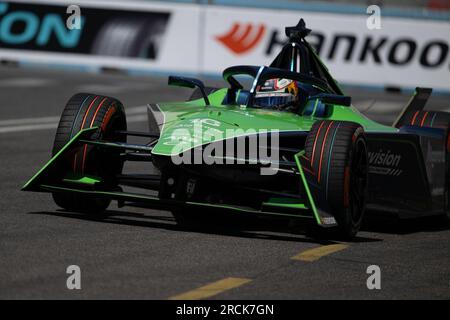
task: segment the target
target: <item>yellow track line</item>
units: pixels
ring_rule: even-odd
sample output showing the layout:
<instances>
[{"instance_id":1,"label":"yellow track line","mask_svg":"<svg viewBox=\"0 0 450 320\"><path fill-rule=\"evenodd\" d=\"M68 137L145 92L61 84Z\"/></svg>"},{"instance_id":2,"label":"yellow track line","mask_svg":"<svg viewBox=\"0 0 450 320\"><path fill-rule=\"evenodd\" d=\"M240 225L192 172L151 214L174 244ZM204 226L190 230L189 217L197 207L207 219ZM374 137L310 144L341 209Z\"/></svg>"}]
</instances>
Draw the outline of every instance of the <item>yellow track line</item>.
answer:
<instances>
[{"instance_id":1,"label":"yellow track line","mask_svg":"<svg viewBox=\"0 0 450 320\"><path fill-rule=\"evenodd\" d=\"M250 279L242 278L237 278L229 277L231 278L226 278L206 285L190 291L177 295L170 297L169 300L193 300L204 299L218 294L231 289L238 287L251 281Z\"/></svg>"},{"instance_id":2,"label":"yellow track line","mask_svg":"<svg viewBox=\"0 0 450 320\"><path fill-rule=\"evenodd\" d=\"M334 244L330 245L326 245L311 249L300 253L292 257L290 259L297 260L311 262L319 259L322 257L333 253L347 248L348 246L349 245L339 244Z\"/></svg>"}]
</instances>

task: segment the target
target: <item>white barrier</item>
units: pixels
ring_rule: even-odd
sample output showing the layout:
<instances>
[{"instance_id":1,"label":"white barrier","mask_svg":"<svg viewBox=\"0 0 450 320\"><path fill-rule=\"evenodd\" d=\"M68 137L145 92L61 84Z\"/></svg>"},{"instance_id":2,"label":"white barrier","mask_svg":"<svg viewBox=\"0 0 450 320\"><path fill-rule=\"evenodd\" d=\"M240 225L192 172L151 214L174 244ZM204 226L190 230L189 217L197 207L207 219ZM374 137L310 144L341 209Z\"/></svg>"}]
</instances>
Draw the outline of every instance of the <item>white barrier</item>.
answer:
<instances>
[{"instance_id":1,"label":"white barrier","mask_svg":"<svg viewBox=\"0 0 450 320\"><path fill-rule=\"evenodd\" d=\"M26 0L17 0L0 7L0 59L17 59L30 62L79 65L91 67L110 67L145 71L218 74L227 66L241 64L268 65L286 40L283 27L296 24L301 16L314 33L308 37L338 82L347 84L406 87L425 86L450 92L450 22L442 21L382 17L380 29L369 30L366 26L367 16L351 14L328 13L213 6L190 4L143 2L79 1L84 23L77 42L67 41L77 36L61 31L56 23L65 23L65 7L74 1L58 0L48 1ZM24 24L28 37L19 37L14 32L15 22ZM32 15L36 17L38 24L34 25ZM22 15L28 9L28 17ZM21 10L22 16L16 14Z\"/></svg>"},{"instance_id":2,"label":"white barrier","mask_svg":"<svg viewBox=\"0 0 450 320\"><path fill-rule=\"evenodd\" d=\"M310 43L316 47L319 54L330 70L331 74L340 82L351 84L376 85L405 87L426 86L450 91L450 23L383 17L381 30L369 30L366 26L366 16L323 13L277 11L257 9L212 7L207 10L205 48L203 71L212 72L233 64L252 64L261 65L271 63L285 40L284 27L296 24L301 16L306 21L307 27L312 29L314 33L307 37Z\"/></svg>"},{"instance_id":3,"label":"white barrier","mask_svg":"<svg viewBox=\"0 0 450 320\"><path fill-rule=\"evenodd\" d=\"M66 21L70 15L66 13L66 8L74 2L70 0L15 0L0 4L0 59L18 60L34 63L73 65L95 68L112 68L142 70L154 70L168 72L198 72L200 52L199 34L201 6L189 4L166 4L151 2L77 1L81 9L82 25L81 30L67 30ZM14 29L15 24L21 24L25 27L18 34Z\"/></svg>"}]
</instances>

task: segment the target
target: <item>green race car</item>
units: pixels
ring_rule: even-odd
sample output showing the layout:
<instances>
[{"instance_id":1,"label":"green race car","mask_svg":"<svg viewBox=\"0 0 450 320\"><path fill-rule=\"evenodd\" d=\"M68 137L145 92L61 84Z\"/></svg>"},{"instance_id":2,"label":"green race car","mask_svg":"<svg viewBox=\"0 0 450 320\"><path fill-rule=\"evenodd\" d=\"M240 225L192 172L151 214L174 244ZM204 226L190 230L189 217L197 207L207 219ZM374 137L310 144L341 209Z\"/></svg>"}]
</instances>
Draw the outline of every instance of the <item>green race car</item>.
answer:
<instances>
[{"instance_id":1,"label":"green race car","mask_svg":"<svg viewBox=\"0 0 450 320\"><path fill-rule=\"evenodd\" d=\"M212 217L221 211L281 217L308 222L324 227L333 227L349 239L358 232L366 208L391 212L403 217L447 214L449 198L449 164L450 142L449 133L450 113L422 110L432 90L420 87L391 126L382 125L367 118L351 105L351 98L345 95L305 38L310 31L301 19L297 26L285 28L288 41L270 66L234 66L224 70L223 77L228 84L227 88L209 88L197 79L182 77L169 77L169 84L196 89L188 101L148 105L149 130L145 132L128 131L124 109L118 99L92 94L79 93L73 96L66 105L57 130L51 159L22 189L28 191L51 192L57 205L67 210L90 213L103 212L114 199L120 206L127 205L171 210L178 222L185 223L199 213ZM125 161L148 162L148 171L143 173L126 173L123 169ZM127 143L131 137L145 139L145 143Z\"/></svg>"}]
</instances>

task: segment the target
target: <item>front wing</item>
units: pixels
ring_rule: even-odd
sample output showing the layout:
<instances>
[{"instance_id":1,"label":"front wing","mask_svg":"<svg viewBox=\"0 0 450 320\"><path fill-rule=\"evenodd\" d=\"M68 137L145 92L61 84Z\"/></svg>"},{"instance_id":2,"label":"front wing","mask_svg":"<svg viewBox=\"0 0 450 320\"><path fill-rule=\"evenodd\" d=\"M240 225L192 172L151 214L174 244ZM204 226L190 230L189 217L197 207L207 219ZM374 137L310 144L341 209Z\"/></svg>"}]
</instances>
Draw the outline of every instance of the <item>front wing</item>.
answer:
<instances>
[{"instance_id":1,"label":"front wing","mask_svg":"<svg viewBox=\"0 0 450 320\"><path fill-rule=\"evenodd\" d=\"M315 190L303 168L305 164L302 159L304 151L301 151L294 155L298 181L303 189L303 197L288 198L275 196L262 203L260 208L221 203L212 203L164 198L159 197L158 192L149 195L148 189L158 190L160 177L148 177L143 179L143 175L122 175L116 178L119 183L113 186L109 185L99 177L88 175L81 176L70 172L65 172L63 164L64 158L77 150L85 144L93 145L99 148L111 149L122 152L129 151L151 157L152 146L113 142L101 141L93 138L98 128L92 127L81 131L75 136L41 169L23 186L22 190L27 191L58 193L75 193L98 198L107 198L118 201L120 206L137 204L147 207L170 210L177 208L211 208L249 214L304 220L325 227L335 226L336 222L333 216L328 210L325 205L317 201ZM143 193L127 192L123 190L120 181L129 186L142 187ZM139 180L145 180L144 184L139 185Z\"/></svg>"}]
</instances>

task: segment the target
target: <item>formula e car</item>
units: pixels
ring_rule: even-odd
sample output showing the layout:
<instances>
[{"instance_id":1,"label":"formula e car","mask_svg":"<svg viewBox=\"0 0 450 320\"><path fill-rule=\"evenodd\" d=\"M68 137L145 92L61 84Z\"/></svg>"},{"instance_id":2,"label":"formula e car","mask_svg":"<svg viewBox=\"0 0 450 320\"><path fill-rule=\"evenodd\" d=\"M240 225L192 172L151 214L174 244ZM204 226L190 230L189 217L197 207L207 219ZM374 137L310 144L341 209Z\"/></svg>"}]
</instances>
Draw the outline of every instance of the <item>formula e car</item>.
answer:
<instances>
[{"instance_id":1,"label":"formula e car","mask_svg":"<svg viewBox=\"0 0 450 320\"><path fill-rule=\"evenodd\" d=\"M148 132L128 131L123 104L116 99L95 94L80 93L73 96L64 108L56 134L51 160L24 185L23 190L51 193L57 205L67 210L90 213L103 212L114 199L121 206L128 205L171 210L178 222L185 223L197 211L213 217L220 211L297 219L324 227L333 227L346 237L352 237L358 232L366 208L391 212L403 217L447 214L449 201L450 113L423 110L432 89L419 88L391 126L379 124L367 118L352 106L350 97L345 95L305 38L310 31L301 19L297 26L286 28L287 42L270 66L233 66L223 70L223 78L229 85L224 88L205 87L198 79L170 76L169 85L196 88L188 102L148 104ZM125 162L145 162L149 171L138 173L126 173L123 169ZM144 139L145 143L128 143L129 138ZM156 170L151 172L151 162Z\"/></svg>"}]
</instances>

